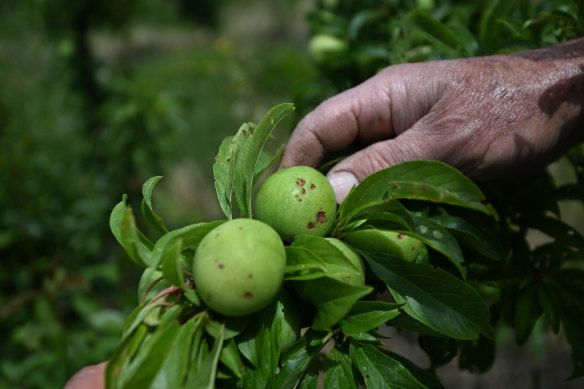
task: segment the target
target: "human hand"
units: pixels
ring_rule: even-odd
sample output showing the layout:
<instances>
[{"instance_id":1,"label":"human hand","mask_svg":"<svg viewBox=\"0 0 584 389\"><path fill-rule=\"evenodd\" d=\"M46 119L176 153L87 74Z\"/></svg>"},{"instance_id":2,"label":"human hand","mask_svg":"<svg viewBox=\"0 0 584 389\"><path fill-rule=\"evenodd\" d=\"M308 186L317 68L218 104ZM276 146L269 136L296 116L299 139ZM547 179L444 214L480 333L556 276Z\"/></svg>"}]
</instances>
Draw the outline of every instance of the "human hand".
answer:
<instances>
[{"instance_id":1,"label":"human hand","mask_svg":"<svg viewBox=\"0 0 584 389\"><path fill-rule=\"evenodd\" d=\"M287 144L280 167L299 165L319 166L328 152L339 151L355 143L370 145L341 161L330 170L328 176L336 191L338 203L343 200L350 188L372 173L403 161L419 159L441 160L457 168L475 180L482 180L510 177L543 167L561 155L571 146L584 139L584 38L548 48L504 55L390 66L360 85L335 96L322 103L299 123Z\"/></svg>"},{"instance_id":2,"label":"human hand","mask_svg":"<svg viewBox=\"0 0 584 389\"><path fill-rule=\"evenodd\" d=\"M103 362L98 364L89 366L83 368L72 377L66 384L64 389L105 389L105 370L108 362Z\"/></svg>"}]
</instances>

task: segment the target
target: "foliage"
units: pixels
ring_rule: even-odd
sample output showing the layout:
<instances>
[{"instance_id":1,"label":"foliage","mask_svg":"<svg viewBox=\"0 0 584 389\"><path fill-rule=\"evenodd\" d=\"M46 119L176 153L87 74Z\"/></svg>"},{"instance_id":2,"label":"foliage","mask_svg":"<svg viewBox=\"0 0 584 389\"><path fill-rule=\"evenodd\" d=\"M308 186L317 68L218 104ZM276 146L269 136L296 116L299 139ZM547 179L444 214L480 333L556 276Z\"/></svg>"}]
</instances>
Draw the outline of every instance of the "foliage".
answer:
<instances>
[{"instance_id":1,"label":"foliage","mask_svg":"<svg viewBox=\"0 0 584 389\"><path fill-rule=\"evenodd\" d=\"M7 1L0 3L0 301L0 387L20 388L61 387L80 367L106 360L118 342L125 319L136 303L137 269L125 259L108 228L107 218L120 193L128 193L131 200L141 194L141 182L152 175L163 174L168 178L158 189L169 195L158 208L164 211L178 202L187 205L178 212L167 211L165 221L170 229L186 220L196 221L221 212L217 203L204 197L205 191L212 193L211 169L216 145L246 114L274 99L288 99L294 87L311 74L307 61L297 55L299 49L284 41L268 53L256 42L241 49L223 30L202 29L199 22L180 12L178 2L153 1L111 2L78 2L70 7L62 1ZM85 37L76 41L80 7L84 4L101 10L91 15ZM74 58L83 51L82 43L88 44L90 66L83 68ZM93 78L97 99L81 80L80 75ZM255 60L259 50L266 62ZM141 203L129 201L137 210Z\"/></svg>"}]
</instances>

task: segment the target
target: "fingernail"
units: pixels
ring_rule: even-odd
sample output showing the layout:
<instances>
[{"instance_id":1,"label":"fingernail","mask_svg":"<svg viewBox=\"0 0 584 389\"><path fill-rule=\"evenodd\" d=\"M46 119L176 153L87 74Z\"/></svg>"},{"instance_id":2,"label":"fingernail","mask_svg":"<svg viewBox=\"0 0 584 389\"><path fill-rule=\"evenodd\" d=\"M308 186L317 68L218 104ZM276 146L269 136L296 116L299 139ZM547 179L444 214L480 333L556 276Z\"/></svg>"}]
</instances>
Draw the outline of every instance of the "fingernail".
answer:
<instances>
[{"instance_id":1,"label":"fingernail","mask_svg":"<svg viewBox=\"0 0 584 389\"><path fill-rule=\"evenodd\" d=\"M351 189L359 183L356 177L352 174L348 172L337 172L328 174L327 177L334 189L336 194L336 201L340 204L345 198Z\"/></svg>"}]
</instances>

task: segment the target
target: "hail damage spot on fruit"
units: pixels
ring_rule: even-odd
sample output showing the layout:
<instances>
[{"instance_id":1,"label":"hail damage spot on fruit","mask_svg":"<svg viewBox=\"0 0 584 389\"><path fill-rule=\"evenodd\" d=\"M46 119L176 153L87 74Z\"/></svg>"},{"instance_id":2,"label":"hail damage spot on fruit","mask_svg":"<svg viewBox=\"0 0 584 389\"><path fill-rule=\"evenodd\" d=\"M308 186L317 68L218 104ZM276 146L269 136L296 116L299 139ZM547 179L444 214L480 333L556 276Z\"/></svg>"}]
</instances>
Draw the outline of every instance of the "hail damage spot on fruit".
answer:
<instances>
[{"instance_id":1,"label":"hail damage spot on fruit","mask_svg":"<svg viewBox=\"0 0 584 389\"><path fill-rule=\"evenodd\" d=\"M402 233L400 233L397 235L397 239L400 240L404 238L405 238L406 235Z\"/></svg>"},{"instance_id":2,"label":"hail damage spot on fruit","mask_svg":"<svg viewBox=\"0 0 584 389\"><path fill-rule=\"evenodd\" d=\"M251 279L253 278L253 274L251 272L249 275L248 273L248 278Z\"/></svg>"},{"instance_id":3,"label":"hail damage spot on fruit","mask_svg":"<svg viewBox=\"0 0 584 389\"><path fill-rule=\"evenodd\" d=\"M323 174L316 169L306 166L296 166L277 171L266 179L258 190L255 199L254 214L257 219L266 222L276 229L284 241L289 242L293 240L295 236L302 234L325 236L330 232L333 226L332 217L337 210L336 196L331 184Z\"/></svg>"},{"instance_id":4,"label":"hail damage spot on fruit","mask_svg":"<svg viewBox=\"0 0 584 389\"><path fill-rule=\"evenodd\" d=\"M253 293L249 292L246 292L244 295L244 296L246 299L250 299L253 298Z\"/></svg>"},{"instance_id":5,"label":"hail damage spot on fruit","mask_svg":"<svg viewBox=\"0 0 584 389\"><path fill-rule=\"evenodd\" d=\"M225 265L224 267L224 264L220 263L219 265L218 263L218 268L220 269L224 269Z\"/></svg>"}]
</instances>

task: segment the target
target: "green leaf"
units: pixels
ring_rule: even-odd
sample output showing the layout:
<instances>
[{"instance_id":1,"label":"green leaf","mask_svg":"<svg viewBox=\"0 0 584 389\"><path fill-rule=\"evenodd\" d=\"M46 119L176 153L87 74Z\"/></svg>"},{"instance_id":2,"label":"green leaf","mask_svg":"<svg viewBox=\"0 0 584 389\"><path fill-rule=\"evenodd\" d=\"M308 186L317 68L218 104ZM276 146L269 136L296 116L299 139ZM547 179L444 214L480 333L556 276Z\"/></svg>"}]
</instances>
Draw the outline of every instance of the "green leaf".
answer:
<instances>
[{"instance_id":1,"label":"green leaf","mask_svg":"<svg viewBox=\"0 0 584 389\"><path fill-rule=\"evenodd\" d=\"M236 342L232 339L221 351L220 360L237 378L242 378L244 369L243 364Z\"/></svg>"},{"instance_id":2,"label":"green leaf","mask_svg":"<svg viewBox=\"0 0 584 389\"><path fill-rule=\"evenodd\" d=\"M283 153L286 144L282 144L276 151L274 154L266 150L262 150L258 159L254 173L254 176L252 185L254 188L261 177L275 162L279 161Z\"/></svg>"},{"instance_id":3,"label":"green leaf","mask_svg":"<svg viewBox=\"0 0 584 389\"><path fill-rule=\"evenodd\" d=\"M434 371L435 369L448 363L457 355L457 344L454 339L450 338L428 336L423 334L418 337L418 343L423 351L426 353L430 360L431 365L430 370Z\"/></svg>"},{"instance_id":4,"label":"green leaf","mask_svg":"<svg viewBox=\"0 0 584 389\"><path fill-rule=\"evenodd\" d=\"M327 354L324 365L325 378L324 379L324 388L353 389L357 389L358 387L357 383L353 374L352 365L350 357L335 347Z\"/></svg>"},{"instance_id":5,"label":"green leaf","mask_svg":"<svg viewBox=\"0 0 584 389\"><path fill-rule=\"evenodd\" d=\"M142 213L146 221L154 228L158 231L163 234L167 233L168 231L163 222L162 218L155 213L152 206L152 193L155 186L163 177L161 176L157 176L149 179L144 183L142 190L143 194L142 209Z\"/></svg>"},{"instance_id":6,"label":"green leaf","mask_svg":"<svg viewBox=\"0 0 584 389\"><path fill-rule=\"evenodd\" d=\"M464 266L464 259L462 251L456 239L443 227L429 218L421 216L412 215L416 225L415 232L403 231L404 234L409 235L416 238L435 250L443 254L456 268L464 279L468 272Z\"/></svg>"},{"instance_id":7,"label":"green leaf","mask_svg":"<svg viewBox=\"0 0 584 389\"><path fill-rule=\"evenodd\" d=\"M561 318L566 334L567 339L570 344L572 351L573 370L572 375L568 378L573 379L579 378L584 376L584 330L582 324L582 317L584 317L584 306L582 298L580 294L574 294L572 290L567 290L563 288L560 289L561 299ZM584 283L581 278L580 283Z\"/></svg>"},{"instance_id":8,"label":"green leaf","mask_svg":"<svg viewBox=\"0 0 584 389\"><path fill-rule=\"evenodd\" d=\"M466 47L459 38L450 28L427 13L418 9L413 15L416 26L426 39L438 48L447 52L453 57L467 56L473 54L465 51Z\"/></svg>"},{"instance_id":9,"label":"green leaf","mask_svg":"<svg viewBox=\"0 0 584 389\"><path fill-rule=\"evenodd\" d=\"M181 387L186 377L190 361L190 344L195 332L201 330L200 325L201 321L199 317L194 316L185 323L181 325L177 332L175 346L164 351L167 355L164 362L152 383L152 387L157 388L177 388ZM153 350L153 352L158 353L158 350Z\"/></svg>"},{"instance_id":10,"label":"green leaf","mask_svg":"<svg viewBox=\"0 0 584 389\"><path fill-rule=\"evenodd\" d=\"M350 336L364 333L377 328L383 324L399 315L399 308L403 305L383 302L367 301L358 301L353 307L349 314L339 322L339 327L343 333Z\"/></svg>"},{"instance_id":11,"label":"green leaf","mask_svg":"<svg viewBox=\"0 0 584 389\"><path fill-rule=\"evenodd\" d=\"M319 364L317 358L312 359L302 378L296 387L299 389L318 389L320 375Z\"/></svg>"},{"instance_id":12,"label":"green leaf","mask_svg":"<svg viewBox=\"0 0 584 389\"><path fill-rule=\"evenodd\" d=\"M422 385L428 389L444 389L444 388L436 376L436 375L426 369L423 369L412 362L406 358L400 355L384 349L379 349L382 353L402 364Z\"/></svg>"},{"instance_id":13,"label":"green leaf","mask_svg":"<svg viewBox=\"0 0 584 389\"><path fill-rule=\"evenodd\" d=\"M157 352L160 350L168 350L177 346L177 342L180 334L180 324L175 321L170 321L157 328L154 334L143 343L139 351L128 366L126 370L122 370L119 377L120 381L119 388L145 388L150 386L169 354L166 352Z\"/></svg>"},{"instance_id":14,"label":"green leaf","mask_svg":"<svg viewBox=\"0 0 584 389\"><path fill-rule=\"evenodd\" d=\"M148 270L148 274L143 276L148 277L161 266L165 256L171 249L177 241L182 240L182 244L184 248L191 247L196 247L206 234L216 227L224 222L223 220L218 221L188 225L179 229L168 232L157 241L152 251L151 262Z\"/></svg>"},{"instance_id":15,"label":"green leaf","mask_svg":"<svg viewBox=\"0 0 584 389\"><path fill-rule=\"evenodd\" d=\"M538 295L540 305L544 314L554 333L559 333L560 327L560 299L554 287L547 284L542 283L537 285Z\"/></svg>"},{"instance_id":16,"label":"green leaf","mask_svg":"<svg viewBox=\"0 0 584 389\"><path fill-rule=\"evenodd\" d=\"M363 275L363 269L353 262L335 245L325 238L317 236L305 235L299 235L292 243L292 247L298 248L302 248L309 251L312 254L309 258L306 253L299 259L306 261L314 261L313 264L316 265L322 264L324 267L324 276L345 283L351 283L351 280L360 279ZM293 261L299 258L292 258Z\"/></svg>"},{"instance_id":17,"label":"green leaf","mask_svg":"<svg viewBox=\"0 0 584 389\"><path fill-rule=\"evenodd\" d=\"M132 210L126 203L128 197L124 194L122 201L115 206L110 215L110 228L114 236L123 248L132 261L144 267L149 267L151 262L151 255L152 245L144 235L138 230Z\"/></svg>"},{"instance_id":18,"label":"green leaf","mask_svg":"<svg viewBox=\"0 0 584 389\"><path fill-rule=\"evenodd\" d=\"M246 359L252 363L253 367L245 369L243 384L245 388L258 388L273 387L274 378L278 367L279 353L279 343L281 331L281 326L283 313L279 304L275 301L266 308L254 314L250 319L250 323L244 332L237 337L238 348L241 353Z\"/></svg>"},{"instance_id":19,"label":"green leaf","mask_svg":"<svg viewBox=\"0 0 584 389\"><path fill-rule=\"evenodd\" d=\"M536 322L542 314L542 309L539 301L538 290L537 286L534 283L524 288L520 293L516 303L515 316L515 320L516 340L519 345L523 344L528 338L534 327Z\"/></svg>"},{"instance_id":20,"label":"green leaf","mask_svg":"<svg viewBox=\"0 0 584 389\"><path fill-rule=\"evenodd\" d=\"M350 285L332 278L325 277L321 279L310 281L302 281L301 290L301 296L311 296L310 302L316 307L317 311L312 323L311 327L318 330L326 330L337 323L348 313L356 302L373 291L373 287L365 286Z\"/></svg>"},{"instance_id":21,"label":"green leaf","mask_svg":"<svg viewBox=\"0 0 584 389\"><path fill-rule=\"evenodd\" d=\"M168 281L172 284L181 288L185 297L191 303L197 306L200 306L200 299L193 289L191 284L185 281L185 274L183 270L184 263L181 257L182 246L183 240L179 238L179 239L165 246L165 252L163 253L162 264L162 271L165 278Z\"/></svg>"},{"instance_id":22,"label":"green leaf","mask_svg":"<svg viewBox=\"0 0 584 389\"><path fill-rule=\"evenodd\" d=\"M462 344L458 361L459 368L475 374L479 374L487 372L493 365L496 355L496 346L494 340L482 336L475 340L467 341Z\"/></svg>"},{"instance_id":23,"label":"green leaf","mask_svg":"<svg viewBox=\"0 0 584 389\"><path fill-rule=\"evenodd\" d=\"M421 389L426 387L419 382L401 363L381 351L375 347L370 345L357 348L354 347L351 351L351 359L363 377L366 387L371 389L392 388L394 387L403 388Z\"/></svg>"},{"instance_id":24,"label":"green leaf","mask_svg":"<svg viewBox=\"0 0 584 389\"><path fill-rule=\"evenodd\" d=\"M484 52L492 52L497 45L499 44L500 38L497 27L498 20L509 16L511 12L514 8L518 0L493 0L485 12L484 12L480 21L479 30L479 39Z\"/></svg>"},{"instance_id":25,"label":"green leaf","mask_svg":"<svg viewBox=\"0 0 584 389\"><path fill-rule=\"evenodd\" d=\"M437 215L430 217L433 221L446 228L455 236L460 244L478 253L491 260L500 261L506 258L506 252L496 239L479 229L464 219L454 216L445 214Z\"/></svg>"},{"instance_id":26,"label":"green leaf","mask_svg":"<svg viewBox=\"0 0 584 389\"><path fill-rule=\"evenodd\" d=\"M436 337L444 337L444 335L439 332L432 329L419 321L404 313L399 315L385 323L386 325L392 327L402 330L408 331L414 333L423 334Z\"/></svg>"},{"instance_id":27,"label":"green leaf","mask_svg":"<svg viewBox=\"0 0 584 389\"><path fill-rule=\"evenodd\" d=\"M286 259L287 263L285 271L285 280L307 280L324 277L326 274L326 267L323 261L311 251L309 249L301 247L286 246Z\"/></svg>"},{"instance_id":28,"label":"green leaf","mask_svg":"<svg viewBox=\"0 0 584 389\"><path fill-rule=\"evenodd\" d=\"M214 339L213 347L208 354L204 352L197 359L197 363L191 363L188 379L185 385L186 388L209 389L213 389L215 386L215 381L217 373L218 362L220 357L224 339L222 335ZM195 354L198 350L194 350Z\"/></svg>"},{"instance_id":29,"label":"green leaf","mask_svg":"<svg viewBox=\"0 0 584 389\"><path fill-rule=\"evenodd\" d=\"M367 177L357 186L352 189L339 208L339 230L345 228L355 217L368 208L382 204L392 199L407 199L422 200L453 205L473 209L490 215L497 216L491 205L485 204L485 196L476 185L459 171L448 165L437 161L408 161L382 170Z\"/></svg>"},{"instance_id":30,"label":"green leaf","mask_svg":"<svg viewBox=\"0 0 584 389\"><path fill-rule=\"evenodd\" d=\"M458 339L476 339L481 332L487 336L492 336L489 308L486 303L477 292L464 282L441 269L429 265L407 262L397 258L388 257L378 253L363 253L373 272L378 278L385 282L396 302L406 304L402 309L407 313L427 326L445 335Z\"/></svg>"},{"instance_id":31,"label":"green leaf","mask_svg":"<svg viewBox=\"0 0 584 389\"><path fill-rule=\"evenodd\" d=\"M228 219L232 219L232 203L233 183L234 161L235 158L241 145L240 143L234 142L234 137L230 136L225 138L221 144L213 166L213 171L215 183L215 187L220 206L222 210ZM239 133L244 126L250 126L246 123L244 123L238 132Z\"/></svg>"},{"instance_id":32,"label":"green leaf","mask_svg":"<svg viewBox=\"0 0 584 389\"><path fill-rule=\"evenodd\" d=\"M282 356L281 367L276 377L273 388L284 389L291 389L295 388L307 371L312 365L313 361L316 363L320 351L332 335L332 333L319 331L308 329L304 335ZM314 379L308 379L304 386L310 388L310 383L314 382ZM309 375L314 374L309 371ZM315 374L318 378L318 373Z\"/></svg>"},{"instance_id":33,"label":"green leaf","mask_svg":"<svg viewBox=\"0 0 584 389\"><path fill-rule=\"evenodd\" d=\"M293 104L285 103L276 106L269 110L254 130L244 137L240 148L235 158L231 163L235 163L233 181L233 193L243 217L251 217L251 206L254 178L259 157L266 141L275 127L282 118L294 110Z\"/></svg>"}]
</instances>

